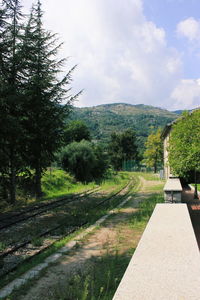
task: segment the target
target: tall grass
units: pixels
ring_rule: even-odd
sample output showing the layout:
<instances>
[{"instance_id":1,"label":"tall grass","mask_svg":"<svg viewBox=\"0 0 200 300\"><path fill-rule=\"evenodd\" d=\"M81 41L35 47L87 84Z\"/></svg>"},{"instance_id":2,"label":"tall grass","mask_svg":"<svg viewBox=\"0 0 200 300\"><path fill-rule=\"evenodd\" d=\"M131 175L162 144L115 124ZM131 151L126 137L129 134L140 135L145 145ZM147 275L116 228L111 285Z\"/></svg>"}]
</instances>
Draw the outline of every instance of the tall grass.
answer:
<instances>
[{"instance_id":1,"label":"tall grass","mask_svg":"<svg viewBox=\"0 0 200 300\"><path fill-rule=\"evenodd\" d=\"M91 189L97 186L95 182L90 182L92 183L85 184L78 182L76 182L74 178L64 171L62 170L56 169L52 169L50 170L49 170L43 175L42 180L42 189L44 193L44 195L43 199L47 199L55 197L59 197L65 195L73 193L79 193L89 189Z\"/></svg>"},{"instance_id":2,"label":"tall grass","mask_svg":"<svg viewBox=\"0 0 200 300\"><path fill-rule=\"evenodd\" d=\"M111 300L114 294L127 267L134 250L133 248L132 251L121 255L117 253L119 252L111 253L107 252L106 254L100 257L93 257L87 265L88 266L82 266L76 274L71 274L67 277L65 281L60 282L60 284L51 290L44 300L76 300Z\"/></svg>"},{"instance_id":3,"label":"tall grass","mask_svg":"<svg viewBox=\"0 0 200 300\"><path fill-rule=\"evenodd\" d=\"M144 177L145 180L150 181L157 181L161 180L158 174L155 174L151 172L138 172L137 174L143 177Z\"/></svg>"},{"instance_id":4,"label":"tall grass","mask_svg":"<svg viewBox=\"0 0 200 300\"><path fill-rule=\"evenodd\" d=\"M94 182L92 182L85 184L78 182L76 182L74 178L67 173L62 170L54 169L50 171L47 171L44 175L42 179L42 189L45 195L42 199L47 199L61 196L73 193L79 193L89 189L95 188L98 185ZM119 172L115 174L112 172L110 172L105 179L100 182L99 185L102 190L109 190L110 188L119 189L123 187L130 179L130 173L126 172Z\"/></svg>"},{"instance_id":5,"label":"tall grass","mask_svg":"<svg viewBox=\"0 0 200 300\"><path fill-rule=\"evenodd\" d=\"M154 194L149 197L141 202L139 205L139 208L137 212L133 214L133 215L130 221L130 226L136 228L140 228L147 224L148 221L151 216L156 205L156 204L165 202L164 201L163 194Z\"/></svg>"},{"instance_id":6,"label":"tall grass","mask_svg":"<svg viewBox=\"0 0 200 300\"><path fill-rule=\"evenodd\" d=\"M63 283L63 281L58 285L52 289L44 300L76 300L112 300L114 294L122 278L135 249L131 248L125 253L119 254L118 251L114 252L114 253L108 250L106 254L100 257L94 257L85 263L85 267L83 266L74 274L69 275ZM163 202L164 200L162 195L153 195L140 203L138 212L132 214L132 216L129 221L129 225L135 229L139 229L139 232L142 233L157 203Z\"/></svg>"}]
</instances>

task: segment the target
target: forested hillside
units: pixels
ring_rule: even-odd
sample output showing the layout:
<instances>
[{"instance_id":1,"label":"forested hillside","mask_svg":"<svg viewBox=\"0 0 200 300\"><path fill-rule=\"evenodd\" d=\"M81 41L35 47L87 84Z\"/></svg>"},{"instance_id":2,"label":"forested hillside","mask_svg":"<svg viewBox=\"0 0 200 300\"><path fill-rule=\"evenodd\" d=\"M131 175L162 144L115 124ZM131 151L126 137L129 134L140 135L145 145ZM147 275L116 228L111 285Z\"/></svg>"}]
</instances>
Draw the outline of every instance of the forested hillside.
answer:
<instances>
[{"instance_id":1,"label":"forested hillside","mask_svg":"<svg viewBox=\"0 0 200 300\"><path fill-rule=\"evenodd\" d=\"M134 105L122 103L115 103L113 104L108 104L91 107L79 108L75 108L70 117L74 120L83 120L87 125L91 131L92 138L96 140L100 140L103 142L107 142L110 138L111 132L119 132L129 128L135 129L140 147L143 146L144 142L150 133L159 127L163 128L166 124L177 118L177 114L168 111L163 109L151 106L147 106L142 104L138 105Z\"/></svg>"}]
</instances>

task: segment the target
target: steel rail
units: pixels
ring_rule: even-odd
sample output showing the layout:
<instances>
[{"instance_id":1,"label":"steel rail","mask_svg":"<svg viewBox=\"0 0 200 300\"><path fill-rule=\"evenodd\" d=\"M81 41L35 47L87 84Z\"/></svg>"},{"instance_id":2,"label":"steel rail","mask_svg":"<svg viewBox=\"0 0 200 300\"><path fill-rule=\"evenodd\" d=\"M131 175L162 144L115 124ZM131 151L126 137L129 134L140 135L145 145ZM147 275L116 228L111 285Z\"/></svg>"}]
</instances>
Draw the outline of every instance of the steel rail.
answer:
<instances>
[{"instance_id":1,"label":"steel rail","mask_svg":"<svg viewBox=\"0 0 200 300\"><path fill-rule=\"evenodd\" d=\"M72 228L67 234L63 235L57 240L52 243L46 247L45 247L40 250L35 254L27 258L20 262L15 266L4 273L0 275L0 279L17 269L21 264L33 258L40 253L44 251L51 246L56 242L71 234L71 233L76 231L82 227L90 223L89 222L88 220L85 220L79 224L67 225L67 227ZM31 243L32 239L28 239L22 243L15 246L11 249L0 254L0 260L3 260L6 256L11 255L20 249L25 247L29 244ZM98 207L103 205L104 203L109 201L115 197L128 187L131 184L132 180L132 178L125 186L118 191L112 195L101 201L96 205L90 208L90 212L91 211ZM63 222L62 224L47 230L36 237L43 237L65 225ZM126 194L122 195L122 198L126 196L128 192Z\"/></svg>"},{"instance_id":2,"label":"steel rail","mask_svg":"<svg viewBox=\"0 0 200 300\"><path fill-rule=\"evenodd\" d=\"M44 204L38 207L36 206L23 212L18 213L18 214L11 217L11 221L10 222L10 218L8 223L3 222L2 223L2 219L0 219L0 224L3 223L0 227L0 231L4 229L6 229L21 222L25 221L36 216L44 213L51 209L53 209L63 205L63 203L67 204L72 202L77 199L80 199L95 192L100 189L99 187L94 189L93 189L72 197L72 198L67 197L57 200L51 202L46 204ZM30 213L37 210L41 210L30 215L27 215L27 213ZM20 217L20 219L15 220L16 217ZM8 217L4 218L5 219L9 218Z\"/></svg>"}]
</instances>

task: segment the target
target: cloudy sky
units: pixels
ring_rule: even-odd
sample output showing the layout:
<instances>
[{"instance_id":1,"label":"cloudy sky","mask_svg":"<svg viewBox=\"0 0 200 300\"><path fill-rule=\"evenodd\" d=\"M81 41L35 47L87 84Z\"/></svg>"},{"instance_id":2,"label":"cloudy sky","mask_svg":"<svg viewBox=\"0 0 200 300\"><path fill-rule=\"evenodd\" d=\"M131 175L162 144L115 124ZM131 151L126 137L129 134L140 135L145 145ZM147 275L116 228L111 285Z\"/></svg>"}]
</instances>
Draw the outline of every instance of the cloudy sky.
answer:
<instances>
[{"instance_id":1,"label":"cloudy sky","mask_svg":"<svg viewBox=\"0 0 200 300\"><path fill-rule=\"evenodd\" d=\"M41 0L45 12L44 19L45 27L53 32L59 34L60 40L65 43L59 55L69 57L66 71L75 64L79 64L73 76L73 89L74 93L83 89L84 91L76 105L81 106L90 106L107 103L122 102L133 104L146 104L166 108L170 110L194 108L200 106L200 0L55 0ZM25 10L28 10L33 2L32 0L21 0Z\"/></svg>"}]
</instances>

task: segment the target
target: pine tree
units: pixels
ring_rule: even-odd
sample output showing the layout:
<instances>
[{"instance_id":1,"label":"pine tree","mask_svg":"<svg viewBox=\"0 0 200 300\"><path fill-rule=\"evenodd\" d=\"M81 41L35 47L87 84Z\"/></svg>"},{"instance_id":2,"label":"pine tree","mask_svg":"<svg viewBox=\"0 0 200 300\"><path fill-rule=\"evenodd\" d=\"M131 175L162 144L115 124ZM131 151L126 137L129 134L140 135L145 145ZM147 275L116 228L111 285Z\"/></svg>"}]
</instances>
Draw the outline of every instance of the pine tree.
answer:
<instances>
[{"instance_id":1,"label":"pine tree","mask_svg":"<svg viewBox=\"0 0 200 300\"><path fill-rule=\"evenodd\" d=\"M25 112L23 125L26 131L27 141L27 155L26 160L31 169L35 170L35 193L38 198L42 195L41 186L41 179L42 173L50 164L54 158L54 152L58 149L62 142L65 121L65 117L69 112L72 101L79 95L73 96L69 95L70 88L67 88L72 79L71 74L75 67L73 68L60 80L58 78L59 73L65 62L65 59L57 60L58 51L62 44L58 44L57 39L57 35L52 34L44 29L42 23L43 13L41 9L41 2L38 0L37 4L32 7L29 21L26 28L23 46L23 53L25 53L24 66L26 77L24 84L24 88L26 99L24 109ZM61 104L62 100L68 101L66 105Z\"/></svg>"},{"instance_id":2,"label":"pine tree","mask_svg":"<svg viewBox=\"0 0 200 300\"><path fill-rule=\"evenodd\" d=\"M22 17L20 4L19 0L3 0L1 4L0 17L0 94L0 151L1 157L0 166L1 178L5 187L7 188L9 198L11 203L14 203L16 198L16 178L17 174L23 167L21 156L21 145L23 144L22 139L23 136L21 122L21 105L23 96L20 89L22 81L21 50L20 52L21 38L21 26L20 21Z\"/></svg>"}]
</instances>

